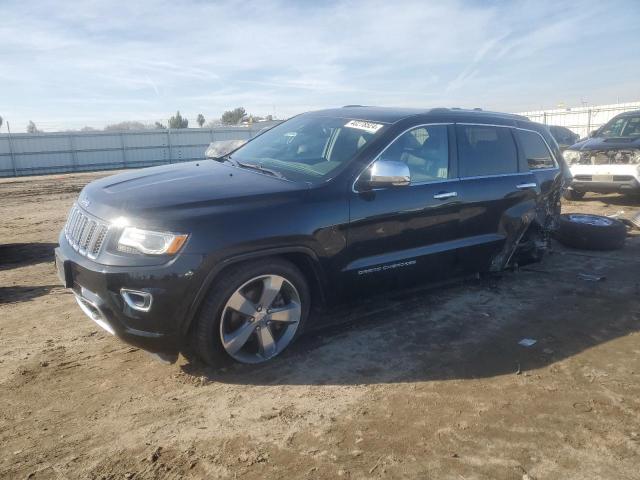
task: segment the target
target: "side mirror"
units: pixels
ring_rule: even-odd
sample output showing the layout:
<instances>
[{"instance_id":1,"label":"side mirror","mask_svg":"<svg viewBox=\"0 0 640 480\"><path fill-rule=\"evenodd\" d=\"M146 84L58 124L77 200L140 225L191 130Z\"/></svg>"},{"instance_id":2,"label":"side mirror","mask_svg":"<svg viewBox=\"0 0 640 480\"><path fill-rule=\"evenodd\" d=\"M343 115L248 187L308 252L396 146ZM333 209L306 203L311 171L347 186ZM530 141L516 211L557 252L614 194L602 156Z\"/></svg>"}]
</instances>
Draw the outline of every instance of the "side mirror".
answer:
<instances>
[{"instance_id":1,"label":"side mirror","mask_svg":"<svg viewBox=\"0 0 640 480\"><path fill-rule=\"evenodd\" d=\"M369 169L369 177L366 182L370 188L374 188L395 187L406 186L410 184L410 172L409 168L405 163L397 161L380 159L373 164Z\"/></svg>"}]
</instances>

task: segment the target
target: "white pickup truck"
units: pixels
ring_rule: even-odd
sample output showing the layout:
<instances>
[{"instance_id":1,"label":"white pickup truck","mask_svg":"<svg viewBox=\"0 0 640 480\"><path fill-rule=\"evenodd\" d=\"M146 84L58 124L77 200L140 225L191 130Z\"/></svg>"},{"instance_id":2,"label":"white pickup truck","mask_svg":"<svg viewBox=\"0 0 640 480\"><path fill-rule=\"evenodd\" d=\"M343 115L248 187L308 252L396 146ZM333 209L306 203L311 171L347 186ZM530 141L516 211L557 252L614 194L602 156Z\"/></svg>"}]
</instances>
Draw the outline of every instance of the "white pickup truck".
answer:
<instances>
[{"instance_id":1,"label":"white pickup truck","mask_svg":"<svg viewBox=\"0 0 640 480\"><path fill-rule=\"evenodd\" d=\"M590 134L589 138L575 144L564 151L563 156L570 168L573 178L570 188L564 193L567 198L575 200L582 198L586 192L612 193L616 192L621 193L636 194L640 193L640 110L620 114L598 129Z\"/></svg>"}]
</instances>

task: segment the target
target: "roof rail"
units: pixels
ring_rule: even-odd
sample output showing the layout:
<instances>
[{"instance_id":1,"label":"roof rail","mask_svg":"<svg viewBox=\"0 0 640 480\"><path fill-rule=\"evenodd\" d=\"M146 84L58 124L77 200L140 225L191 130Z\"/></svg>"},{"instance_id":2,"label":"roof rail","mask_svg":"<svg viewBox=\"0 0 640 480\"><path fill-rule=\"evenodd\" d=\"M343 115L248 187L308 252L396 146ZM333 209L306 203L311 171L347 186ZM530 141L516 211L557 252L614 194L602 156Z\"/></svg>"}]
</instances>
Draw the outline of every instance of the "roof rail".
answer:
<instances>
[{"instance_id":1,"label":"roof rail","mask_svg":"<svg viewBox=\"0 0 640 480\"><path fill-rule=\"evenodd\" d=\"M365 105L355 104L348 104L350 105L345 105L341 108L359 107L363 107Z\"/></svg>"}]
</instances>

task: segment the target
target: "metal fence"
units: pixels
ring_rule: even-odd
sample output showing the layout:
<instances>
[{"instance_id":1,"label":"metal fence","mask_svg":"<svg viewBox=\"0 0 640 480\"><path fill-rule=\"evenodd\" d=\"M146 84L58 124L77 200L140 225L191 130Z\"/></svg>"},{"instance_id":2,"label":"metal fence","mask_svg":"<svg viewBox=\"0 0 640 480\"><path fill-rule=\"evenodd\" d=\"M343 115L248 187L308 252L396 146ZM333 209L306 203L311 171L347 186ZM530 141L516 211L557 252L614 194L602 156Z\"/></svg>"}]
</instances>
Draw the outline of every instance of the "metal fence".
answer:
<instances>
[{"instance_id":1,"label":"metal fence","mask_svg":"<svg viewBox=\"0 0 640 480\"><path fill-rule=\"evenodd\" d=\"M603 125L612 118L617 115L624 112L634 110L640 110L640 102L617 103L616 104L559 109L524 112L520 113L533 121L549 125L554 125L563 126L575 132L582 138L587 137L589 133Z\"/></svg>"},{"instance_id":2,"label":"metal fence","mask_svg":"<svg viewBox=\"0 0 640 480\"><path fill-rule=\"evenodd\" d=\"M245 127L225 127L205 129L179 129L111 132L77 132L0 135L0 177L88 171L143 167L202 159L206 148L212 141L249 139L254 136L261 130L276 123L261 123Z\"/></svg>"}]
</instances>

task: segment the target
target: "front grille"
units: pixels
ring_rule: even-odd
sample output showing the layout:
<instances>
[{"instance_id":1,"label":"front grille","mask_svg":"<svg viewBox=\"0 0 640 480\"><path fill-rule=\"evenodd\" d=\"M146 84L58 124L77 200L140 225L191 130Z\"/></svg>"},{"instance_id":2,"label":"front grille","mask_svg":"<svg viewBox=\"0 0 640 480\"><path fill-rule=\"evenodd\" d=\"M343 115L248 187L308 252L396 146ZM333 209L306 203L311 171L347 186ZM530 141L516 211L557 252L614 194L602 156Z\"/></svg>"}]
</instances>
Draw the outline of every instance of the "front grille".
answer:
<instances>
[{"instance_id":1,"label":"front grille","mask_svg":"<svg viewBox=\"0 0 640 480\"><path fill-rule=\"evenodd\" d=\"M87 214L76 205L73 205L64 229L66 239L72 247L82 255L94 259L98 256L104 244L109 227L107 224Z\"/></svg>"}]
</instances>

